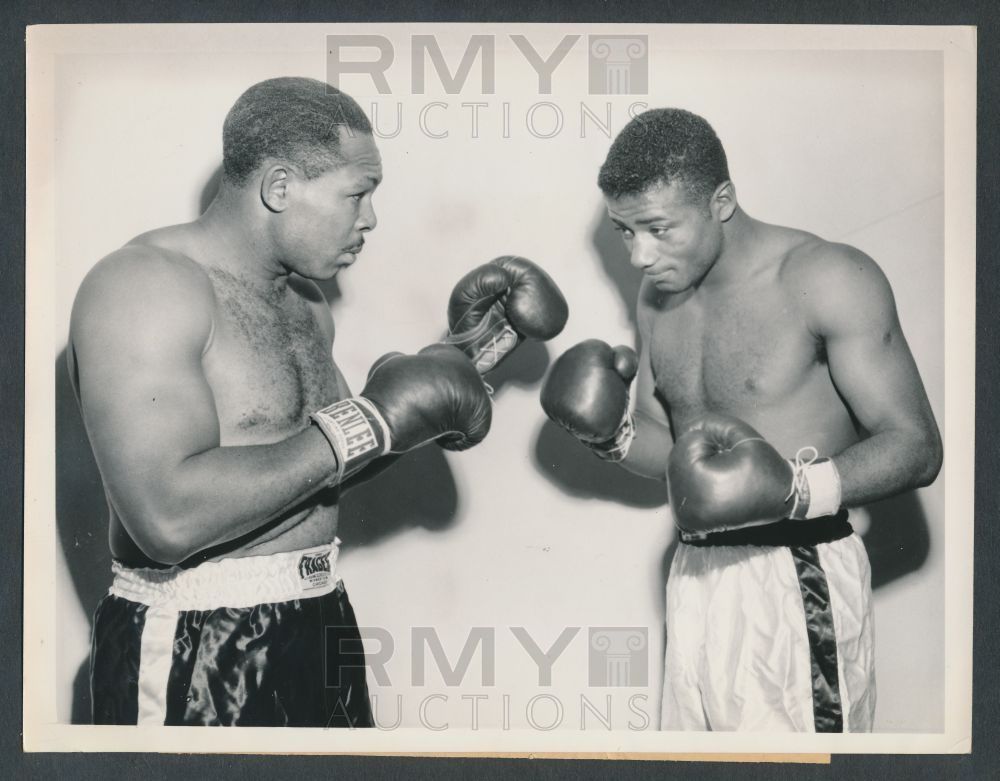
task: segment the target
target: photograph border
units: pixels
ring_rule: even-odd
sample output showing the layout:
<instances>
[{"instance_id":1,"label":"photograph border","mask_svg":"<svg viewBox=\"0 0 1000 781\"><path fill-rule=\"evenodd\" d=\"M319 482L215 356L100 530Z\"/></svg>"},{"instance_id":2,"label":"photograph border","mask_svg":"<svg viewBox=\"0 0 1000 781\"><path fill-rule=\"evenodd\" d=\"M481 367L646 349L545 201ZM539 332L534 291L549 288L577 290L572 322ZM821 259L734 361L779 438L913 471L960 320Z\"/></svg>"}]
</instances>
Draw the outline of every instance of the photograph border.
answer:
<instances>
[{"instance_id":1,"label":"photograph border","mask_svg":"<svg viewBox=\"0 0 1000 781\"><path fill-rule=\"evenodd\" d=\"M995 448L988 447L993 439L989 434L996 429L995 423L983 407L979 406L977 413L977 443L976 454L980 478L977 482L976 503L980 516L977 520L976 531L976 577L977 587L984 579L983 551L997 551L996 537L991 524L985 530L981 515L985 509L993 509L997 506L995 499L991 499L987 492L992 489L982 481L982 475L996 458L994 454ZM23 373L16 370L23 366L24 354L18 355L18 346L22 344L24 323L23 316L23 276L17 274L16 262L5 267L4 289L9 301L13 297L13 304L4 308L4 333L6 338L11 340L9 353L14 355L13 370L5 377L4 390L8 398L23 397L23 384L16 384L16 378L20 377L23 383ZM984 120L987 127L991 118L995 121L995 114L991 116L987 111L981 111L979 119L979 131L978 142L980 146L979 164L980 164L979 221L978 225L980 246L987 246L984 240L986 236L992 236L994 232L985 233L987 221L995 219L989 212L988 205L995 202L997 196L983 192L984 182L983 165L995 168L996 154L996 141L992 138L984 138ZM976 324L980 339L979 352L980 365L977 375L977 392L980 399L988 399L989 390L994 386L985 381L997 376L994 351L989 349L989 345L996 345L996 326L980 317ZM10 475L16 478L23 461L20 445L23 440L23 419L19 421L15 414L4 421L3 434L6 453L9 461L12 457L15 463L7 465L14 467L5 471L5 475ZM983 297L996 290L995 264L990 264L984 268L981 264L977 269L979 286L977 298L979 302L977 309L982 316L983 310L978 308L988 303L988 299ZM5 149L5 155L9 158L15 155L17 150L24 151L24 135L23 128L11 127L11 114L4 119L5 138L10 139ZM973 700L973 722L977 735L984 724L996 725L996 714L987 715L985 719L981 719L983 702L982 691L993 690L995 686L982 687L978 680L973 689L981 695ZM982 37L982 25L980 25L979 53L981 66L980 77L984 77L991 73L995 74L997 69L988 67L987 56L991 57L995 61L996 57L987 53L991 43ZM683 13L675 13L668 19L637 18L644 13L638 12L636 16L627 20L638 23L657 22L686 22L705 21L706 10L698 8L702 15L701 19L684 18ZM557 13L555 18L547 18L543 19L528 18L523 14L517 16L517 22L558 22L621 21L608 19L567 17L563 18ZM188 15L183 13L184 19L177 18L177 7L185 4L176 4L168 18L155 19L156 14L149 14L141 21L181 21L190 22L215 21L215 19L198 18L197 14ZM12 515L16 518L21 516L20 508L16 507L21 496L19 483L16 479L11 481L11 489L5 492L5 501L10 501L16 506L12 508ZM19 83L15 77L5 88L14 93L8 96L12 104L17 104L20 92L20 105L24 104L24 84L23 77ZM470 21L467 11L457 16L431 14L430 17L419 15L419 21L435 22L454 21ZM5 246L10 247L15 258L20 257L23 271L23 235L18 239L16 230ZM327 15L321 19L304 18L300 16L293 20L286 17L280 21L311 21L334 22L365 21L359 18L330 18L330 12L327 8ZM981 631L975 637L975 658L981 663L984 658L983 637ZM12 613L9 622L19 627L18 606L11 599L4 608ZM990 607L996 602L980 590L977 593L977 612L985 602ZM19 579L21 568L19 559L4 569L9 578L12 574ZM479 8L482 13L478 20L504 22L514 19L489 19L490 12L496 9ZM981 109L985 108L982 101L985 90L991 90L995 96L995 76L994 83L988 87L981 81L979 85L980 103ZM9 723L16 724L20 719L20 702L16 702L17 698L8 698L7 705L14 701L17 707L13 720ZM21 584L12 580L7 594L21 594ZM593 13L588 4L583 8L578 7L574 9L584 16ZM17 192L11 197L11 202L15 203L16 211L23 207L23 193L18 207ZM7 46L6 54L17 53L17 47ZM272 19L253 18L240 21L277 21ZM935 24L947 24L956 23L949 20L943 21L934 20ZM20 70L23 76L23 48L21 51ZM88 19L87 22L112 21L109 19ZM359 11L344 10L348 17ZM385 8L374 12L374 15L386 13ZM921 7L914 9L917 16L921 16ZM397 18L390 19L386 18L378 21L401 21ZM20 685L14 685L10 687L20 692ZM960 23L976 23L975 18ZM842 757L838 756L833 759L839 764ZM12 68L11 73L18 73L18 68ZM373 9L367 7L366 11L371 15ZM29 19L29 22L49 20ZM790 10L789 17L794 17L795 13ZM80 15L79 9L75 9L75 14ZM20 144L15 143L20 135ZM227 17L226 21L237 21ZM64 21L64 19L55 19L51 21ZM996 558L990 558L989 563L993 562ZM435 774L439 773L439 769L434 769ZM18 177L18 181L23 184L23 180ZM19 554L18 545L14 549ZM231 762L231 758L221 759ZM759 18L752 21L765 21ZM860 23L873 23L872 20ZM645 12L649 12L650 3ZM416 17L409 21L418 21ZM860 20L851 20L854 24ZM20 365L16 362L20 356ZM72 21L83 21L78 18ZM22 533L19 527L17 534ZM935 6L939 12L941 7ZM932 23L929 19L924 23ZM829 23L824 20L819 23ZM988 340L993 336L993 342ZM18 528L21 523L15 523ZM14 653L20 652L15 648ZM36 10L35 17L39 15Z\"/></svg>"}]
</instances>

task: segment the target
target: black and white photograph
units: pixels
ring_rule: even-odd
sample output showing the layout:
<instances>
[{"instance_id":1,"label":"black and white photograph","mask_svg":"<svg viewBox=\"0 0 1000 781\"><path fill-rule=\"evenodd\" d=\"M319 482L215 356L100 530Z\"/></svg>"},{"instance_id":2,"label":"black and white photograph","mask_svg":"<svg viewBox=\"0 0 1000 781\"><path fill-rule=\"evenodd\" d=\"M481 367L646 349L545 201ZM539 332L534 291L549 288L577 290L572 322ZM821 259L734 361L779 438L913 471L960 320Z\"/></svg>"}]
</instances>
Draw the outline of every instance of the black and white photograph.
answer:
<instances>
[{"instance_id":1,"label":"black and white photograph","mask_svg":"<svg viewBox=\"0 0 1000 781\"><path fill-rule=\"evenodd\" d=\"M976 32L972 27L382 23L377 24L43 25L27 29L27 168L24 743L26 751L568 754L572 755L966 753L971 749L975 254Z\"/></svg>"}]
</instances>

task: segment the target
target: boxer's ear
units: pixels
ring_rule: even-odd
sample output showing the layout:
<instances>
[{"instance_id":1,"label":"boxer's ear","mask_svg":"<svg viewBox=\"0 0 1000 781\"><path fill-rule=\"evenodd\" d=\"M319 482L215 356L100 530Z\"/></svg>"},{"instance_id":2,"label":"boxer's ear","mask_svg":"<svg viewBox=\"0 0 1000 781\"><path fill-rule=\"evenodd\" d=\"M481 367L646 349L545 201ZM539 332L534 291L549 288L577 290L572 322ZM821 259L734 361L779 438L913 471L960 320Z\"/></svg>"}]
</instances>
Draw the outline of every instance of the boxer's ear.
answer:
<instances>
[{"instance_id":1,"label":"boxer's ear","mask_svg":"<svg viewBox=\"0 0 1000 781\"><path fill-rule=\"evenodd\" d=\"M283 164L274 164L263 171L261 178L261 199L264 205L272 212L282 212L288 207L290 186L292 176L288 167Z\"/></svg>"},{"instance_id":2,"label":"boxer's ear","mask_svg":"<svg viewBox=\"0 0 1000 781\"><path fill-rule=\"evenodd\" d=\"M710 199L709 207L713 217L721 222L725 222L729 220L735 212L737 205L737 200L735 187L731 181L727 180L718 185Z\"/></svg>"}]
</instances>

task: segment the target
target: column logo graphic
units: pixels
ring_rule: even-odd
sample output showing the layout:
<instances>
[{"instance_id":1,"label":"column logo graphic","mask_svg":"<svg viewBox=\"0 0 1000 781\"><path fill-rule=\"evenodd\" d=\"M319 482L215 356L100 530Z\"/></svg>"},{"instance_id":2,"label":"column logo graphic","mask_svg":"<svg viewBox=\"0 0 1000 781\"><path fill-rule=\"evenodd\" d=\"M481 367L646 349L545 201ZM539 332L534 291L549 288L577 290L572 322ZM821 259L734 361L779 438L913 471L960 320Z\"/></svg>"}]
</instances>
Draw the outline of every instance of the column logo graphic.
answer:
<instances>
[{"instance_id":1,"label":"column logo graphic","mask_svg":"<svg viewBox=\"0 0 1000 781\"><path fill-rule=\"evenodd\" d=\"M631 687L646 686L648 682L648 627L592 627L589 631L589 685L596 687Z\"/></svg>"},{"instance_id":2,"label":"column logo graphic","mask_svg":"<svg viewBox=\"0 0 1000 781\"><path fill-rule=\"evenodd\" d=\"M648 35L592 35L588 38L589 70L589 93L595 95L626 94L648 94Z\"/></svg>"}]
</instances>

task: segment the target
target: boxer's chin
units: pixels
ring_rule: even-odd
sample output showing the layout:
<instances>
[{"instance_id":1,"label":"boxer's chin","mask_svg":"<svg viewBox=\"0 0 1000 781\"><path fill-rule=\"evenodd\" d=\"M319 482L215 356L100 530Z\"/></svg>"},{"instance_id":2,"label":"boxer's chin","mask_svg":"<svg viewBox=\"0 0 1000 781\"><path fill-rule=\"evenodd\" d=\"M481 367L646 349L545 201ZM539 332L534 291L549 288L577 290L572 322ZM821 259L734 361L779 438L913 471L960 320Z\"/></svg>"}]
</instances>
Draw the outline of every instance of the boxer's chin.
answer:
<instances>
[{"instance_id":1,"label":"boxer's chin","mask_svg":"<svg viewBox=\"0 0 1000 781\"><path fill-rule=\"evenodd\" d=\"M357 260L359 251L347 251L343 252L336 258L331 276L334 276L343 270L348 268L354 264Z\"/></svg>"},{"instance_id":2,"label":"boxer's chin","mask_svg":"<svg viewBox=\"0 0 1000 781\"><path fill-rule=\"evenodd\" d=\"M666 293L680 293L690 288L693 284L692 280L672 274L657 276L651 280L653 285L658 291Z\"/></svg>"},{"instance_id":3,"label":"boxer's chin","mask_svg":"<svg viewBox=\"0 0 1000 781\"><path fill-rule=\"evenodd\" d=\"M317 269L311 278L319 281L330 280L338 276L341 271L352 265L354 261L349 259L345 260L343 256L339 256L331 262L325 263L322 267Z\"/></svg>"}]
</instances>

